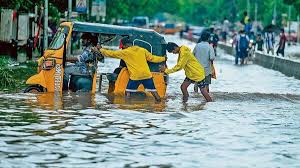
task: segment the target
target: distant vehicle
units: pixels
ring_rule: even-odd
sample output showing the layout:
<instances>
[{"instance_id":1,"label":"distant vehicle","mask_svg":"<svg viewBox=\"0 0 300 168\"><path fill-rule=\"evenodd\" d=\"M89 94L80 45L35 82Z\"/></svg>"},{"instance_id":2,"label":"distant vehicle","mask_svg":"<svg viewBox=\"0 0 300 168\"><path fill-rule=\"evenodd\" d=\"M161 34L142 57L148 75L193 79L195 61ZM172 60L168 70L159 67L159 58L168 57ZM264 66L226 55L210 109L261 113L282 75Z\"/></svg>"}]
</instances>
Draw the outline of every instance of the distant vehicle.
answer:
<instances>
[{"instance_id":1,"label":"distant vehicle","mask_svg":"<svg viewBox=\"0 0 300 168\"><path fill-rule=\"evenodd\" d=\"M167 23L169 24L165 24L164 29L164 33L167 34L175 34L177 31L176 25L172 23Z\"/></svg>"},{"instance_id":2,"label":"distant vehicle","mask_svg":"<svg viewBox=\"0 0 300 168\"><path fill-rule=\"evenodd\" d=\"M297 41L297 34L295 30L291 30L289 35L288 31L285 32L286 38L287 36L287 41L289 41L293 43L296 43Z\"/></svg>"},{"instance_id":3,"label":"distant vehicle","mask_svg":"<svg viewBox=\"0 0 300 168\"><path fill-rule=\"evenodd\" d=\"M149 28L149 18L146 16L135 16L137 17L133 17L132 22L132 26L142 28Z\"/></svg>"},{"instance_id":4,"label":"distant vehicle","mask_svg":"<svg viewBox=\"0 0 300 168\"><path fill-rule=\"evenodd\" d=\"M196 36L199 36L199 38L204 31L209 31L209 28L205 27L197 27L195 26L191 28L192 30L192 34Z\"/></svg>"}]
</instances>

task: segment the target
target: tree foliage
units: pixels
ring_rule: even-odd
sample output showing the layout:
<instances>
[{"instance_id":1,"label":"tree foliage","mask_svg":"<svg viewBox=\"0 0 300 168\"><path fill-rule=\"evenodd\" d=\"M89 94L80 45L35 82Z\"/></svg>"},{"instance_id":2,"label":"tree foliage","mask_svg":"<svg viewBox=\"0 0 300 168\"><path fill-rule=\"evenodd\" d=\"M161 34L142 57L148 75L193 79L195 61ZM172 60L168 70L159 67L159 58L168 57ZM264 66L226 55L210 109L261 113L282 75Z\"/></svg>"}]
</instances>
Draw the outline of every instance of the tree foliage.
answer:
<instances>
[{"instance_id":1,"label":"tree foliage","mask_svg":"<svg viewBox=\"0 0 300 168\"><path fill-rule=\"evenodd\" d=\"M9 0L11 1L5 0L0 0L0 8L5 8L18 10L18 12L27 12L34 13L35 6L38 6L39 10L41 6L44 6L44 0ZM67 5L66 1L56 0L49 0L49 6L48 4L49 10L48 8L49 15L52 18L56 21L58 21L60 17L60 12L62 12L67 9Z\"/></svg>"},{"instance_id":2,"label":"tree foliage","mask_svg":"<svg viewBox=\"0 0 300 168\"><path fill-rule=\"evenodd\" d=\"M300 0L284 0L284 3L289 5L293 5L298 12L300 12Z\"/></svg>"},{"instance_id":3,"label":"tree foliage","mask_svg":"<svg viewBox=\"0 0 300 168\"><path fill-rule=\"evenodd\" d=\"M159 13L168 13L178 18L190 23L201 24L209 24L213 21L221 21L226 17L232 21L236 21L241 20L243 12L247 10L247 0L188 0L142 0L106 0L106 21L109 22L113 19L119 19L130 20L134 16L149 16L151 19ZM254 21L255 2L258 6L257 19L267 24L271 23L273 16L273 10L276 3L277 18L280 24L281 13L288 13L288 5L292 5L295 7L292 12L292 19L296 19L296 15L300 13L300 0L250 0L250 11L249 15ZM34 6L43 4L44 0L0 0L0 8L11 8L25 11L34 12ZM67 10L68 6L68 0L48 0L53 5L49 5L49 16L57 16ZM75 7L75 0L73 0L73 10ZM90 8L93 0L89 0Z\"/></svg>"}]
</instances>

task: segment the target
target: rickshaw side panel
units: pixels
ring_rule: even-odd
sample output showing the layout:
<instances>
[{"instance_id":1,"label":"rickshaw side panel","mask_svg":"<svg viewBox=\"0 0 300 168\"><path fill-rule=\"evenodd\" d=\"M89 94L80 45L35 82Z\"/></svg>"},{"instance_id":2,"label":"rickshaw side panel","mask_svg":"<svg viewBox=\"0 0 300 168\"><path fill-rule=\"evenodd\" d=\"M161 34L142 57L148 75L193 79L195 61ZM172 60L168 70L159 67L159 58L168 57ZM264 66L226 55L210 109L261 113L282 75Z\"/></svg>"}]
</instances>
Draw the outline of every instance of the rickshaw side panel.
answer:
<instances>
[{"instance_id":1,"label":"rickshaw side panel","mask_svg":"<svg viewBox=\"0 0 300 168\"><path fill-rule=\"evenodd\" d=\"M41 72L37 74L32 76L28 79L27 78L26 84L29 85L39 85L45 88L47 87L44 76L43 72L41 70Z\"/></svg>"}]
</instances>

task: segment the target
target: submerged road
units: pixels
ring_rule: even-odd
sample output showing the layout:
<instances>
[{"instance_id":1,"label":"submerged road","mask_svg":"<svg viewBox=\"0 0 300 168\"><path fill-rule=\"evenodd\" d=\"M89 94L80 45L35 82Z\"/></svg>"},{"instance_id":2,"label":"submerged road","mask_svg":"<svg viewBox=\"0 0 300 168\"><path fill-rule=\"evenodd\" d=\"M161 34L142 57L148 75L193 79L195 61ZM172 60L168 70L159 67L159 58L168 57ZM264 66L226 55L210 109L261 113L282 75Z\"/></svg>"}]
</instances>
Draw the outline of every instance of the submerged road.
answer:
<instances>
[{"instance_id":1,"label":"submerged road","mask_svg":"<svg viewBox=\"0 0 300 168\"><path fill-rule=\"evenodd\" d=\"M219 49L217 58L215 62L218 79L212 81L211 89L214 102L205 103L201 95L192 92L193 88L189 88L191 96L187 103L182 103L180 85L185 77L182 71L170 75L166 101L160 104L154 104L152 100L125 102L121 100L112 99L103 94L97 93L94 97L83 93L73 94L66 94L55 102L50 102L54 95L49 94L32 95L24 94L5 94L0 97L0 167L141 167L145 166L162 167L231 167L300 167L300 86L300 81L277 72L255 65L235 66L233 57L225 54ZM106 59L104 64L100 64L100 72L112 72L119 60L111 59ZM171 41L194 48L195 44L185 40L181 40L176 36L165 36L167 42ZM177 56L168 53L168 67L176 65Z\"/></svg>"}]
</instances>

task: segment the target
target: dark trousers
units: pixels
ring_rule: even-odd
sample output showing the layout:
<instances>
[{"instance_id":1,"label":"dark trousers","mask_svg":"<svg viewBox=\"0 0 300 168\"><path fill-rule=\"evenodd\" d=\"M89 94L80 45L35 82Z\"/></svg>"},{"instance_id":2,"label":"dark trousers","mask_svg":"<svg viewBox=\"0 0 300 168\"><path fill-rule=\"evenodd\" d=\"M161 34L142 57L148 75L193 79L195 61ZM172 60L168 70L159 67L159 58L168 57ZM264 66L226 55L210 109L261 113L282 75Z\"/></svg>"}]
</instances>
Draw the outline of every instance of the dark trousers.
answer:
<instances>
[{"instance_id":1,"label":"dark trousers","mask_svg":"<svg viewBox=\"0 0 300 168\"><path fill-rule=\"evenodd\" d=\"M279 53L282 54L283 58L284 56L284 47L283 49L279 49L279 47L276 53L278 57Z\"/></svg>"}]
</instances>

